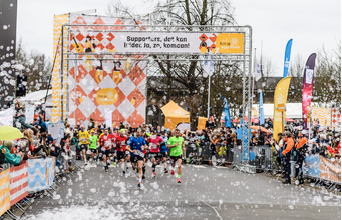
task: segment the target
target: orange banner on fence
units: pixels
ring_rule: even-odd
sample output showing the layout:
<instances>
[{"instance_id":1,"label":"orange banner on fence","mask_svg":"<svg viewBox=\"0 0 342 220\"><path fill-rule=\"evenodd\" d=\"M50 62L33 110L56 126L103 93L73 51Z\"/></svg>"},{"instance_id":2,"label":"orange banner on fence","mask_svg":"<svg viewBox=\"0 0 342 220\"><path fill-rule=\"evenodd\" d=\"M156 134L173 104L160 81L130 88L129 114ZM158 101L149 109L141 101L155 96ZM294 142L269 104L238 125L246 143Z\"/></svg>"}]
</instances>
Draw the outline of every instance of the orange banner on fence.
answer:
<instances>
[{"instance_id":1,"label":"orange banner on fence","mask_svg":"<svg viewBox=\"0 0 342 220\"><path fill-rule=\"evenodd\" d=\"M0 195L0 216L7 211L10 207L10 171L8 168L7 170L0 173L0 188L1 186Z\"/></svg>"},{"instance_id":2,"label":"orange banner on fence","mask_svg":"<svg viewBox=\"0 0 342 220\"><path fill-rule=\"evenodd\" d=\"M11 206L18 202L26 196L28 195L28 172L27 163L21 164L23 165L12 167L10 169L10 204Z\"/></svg>"},{"instance_id":3,"label":"orange banner on fence","mask_svg":"<svg viewBox=\"0 0 342 220\"><path fill-rule=\"evenodd\" d=\"M341 161L339 160L332 161L332 160L327 159L322 156L320 156L320 178L323 179L329 180L335 182L341 183Z\"/></svg>"}]
</instances>

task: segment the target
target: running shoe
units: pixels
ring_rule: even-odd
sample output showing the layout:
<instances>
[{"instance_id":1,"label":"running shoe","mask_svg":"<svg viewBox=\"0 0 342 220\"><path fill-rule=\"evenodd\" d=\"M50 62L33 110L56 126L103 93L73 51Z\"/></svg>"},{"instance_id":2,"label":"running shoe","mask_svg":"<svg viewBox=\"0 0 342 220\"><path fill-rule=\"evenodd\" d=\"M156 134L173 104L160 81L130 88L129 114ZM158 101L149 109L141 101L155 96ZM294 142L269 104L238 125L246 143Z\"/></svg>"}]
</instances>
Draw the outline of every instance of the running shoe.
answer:
<instances>
[{"instance_id":1,"label":"running shoe","mask_svg":"<svg viewBox=\"0 0 342 220\"><path fill-rule=\"evenodd\" d=\"M143 173L142 178L143 179L145 179L145 175Z\"/></svg>"},{"instance_id":2,"label":"running shoe","mask_svg":"<svg viewBox=\"0 0 342 220\"><path fill-rule=\"evenodd\" d=\"M156 176L156 172L153 172L152 175L152 177L155 177Z\"/></svg>"},{"instance_id":3,"label":"running shoe","mask_svg":"<svg viewBox=\"0 0 342 220\"><path fill-rule=\"evenodd\" d=\"M175 171L173 170L171 170L170 174L173 175L175 175Z\"/></svg>"},{"instance_id":4,"label":"running shoe","mask_svg":"<svg viewBox=\"0 0 342 220\"><path fill-rule=\"evenodd\" d=\"M168 170L166 169L164 169L164 173L168 173Z\"/></svg>"},{"instance_id":5,"label":"running shoe","mask_svg":"<svg viewBox=\"0 0 342 220\"><path fill-rule=\"evenodd\" d=\"M177 183L181 183L181 178L178 178Z\"/></svg>"},{"instance_id":6,"label":"running shoe","mask_svg":"<svg viewBox=\"0 0 342 220\"><path fill-rule=\"evenodd\" d=\"M141 187L141 183L139 182L137 186L140 187Z\"/></svg>"},{"instance_id":7,"label":"running shoe","mask_svg":"<svg viewBox=\"0 0 342 220\"><path fill-rule=\"evenodd\" d=\"M125 175L125 171L122 171L122 175Z\"/></svg>"}]
</instances>

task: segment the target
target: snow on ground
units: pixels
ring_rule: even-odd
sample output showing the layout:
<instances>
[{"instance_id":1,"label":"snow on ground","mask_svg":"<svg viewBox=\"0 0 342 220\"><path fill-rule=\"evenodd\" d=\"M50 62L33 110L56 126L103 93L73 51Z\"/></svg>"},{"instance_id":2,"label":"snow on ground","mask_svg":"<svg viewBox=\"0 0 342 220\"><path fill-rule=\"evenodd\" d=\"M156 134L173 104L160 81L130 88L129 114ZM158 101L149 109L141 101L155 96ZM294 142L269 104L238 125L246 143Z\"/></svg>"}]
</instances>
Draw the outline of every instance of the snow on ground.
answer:
<instances>
[{"instance_id":1,"label":"snow on ground","mask_svg":"<svg viewBox=\"0 0 342 220\"><path fill-rule=\"evenodd\" d=\"M47 209L43 211L37 215L32 215L26 216L22 219L29 220L76 220L74 219L91 220L97 219L106 220L113 220L136 219L161 219L165 218L166 208L165 206L158 206L152 207L148 205L140 205L139 202L135 203L131 202L131 203L123 205L117 205L113 206L105 204L90 205L88 204L78 206L74 205L68 207L64 206L52 209Z\"/></svg>"}]
</instances>

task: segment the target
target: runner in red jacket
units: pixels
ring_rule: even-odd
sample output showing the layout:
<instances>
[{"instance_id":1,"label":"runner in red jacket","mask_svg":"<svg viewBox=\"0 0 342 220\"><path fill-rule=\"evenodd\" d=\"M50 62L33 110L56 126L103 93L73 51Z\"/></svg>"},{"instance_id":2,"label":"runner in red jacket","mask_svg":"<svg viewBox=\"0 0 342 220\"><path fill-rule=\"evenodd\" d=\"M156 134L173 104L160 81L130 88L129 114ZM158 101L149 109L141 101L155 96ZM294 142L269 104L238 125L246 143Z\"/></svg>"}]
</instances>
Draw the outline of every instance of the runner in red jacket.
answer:
<instances>
[{"instance_id":1,"label":"runner in red jacket","mask_svg":"<svg viewBox=\"0 0 342 220\"><path fill-rule=\"evenodd\" d=\"M117 135L116 138L117 154L117 158L118 162L121 161L121 167L123 171L122 172L124 176L125 174L125 161L129 161L129 154L127 153L126 152L127 136L125 136L125 131L124 129L120 129L120 131Z\"/></svg>"}]
</instances>

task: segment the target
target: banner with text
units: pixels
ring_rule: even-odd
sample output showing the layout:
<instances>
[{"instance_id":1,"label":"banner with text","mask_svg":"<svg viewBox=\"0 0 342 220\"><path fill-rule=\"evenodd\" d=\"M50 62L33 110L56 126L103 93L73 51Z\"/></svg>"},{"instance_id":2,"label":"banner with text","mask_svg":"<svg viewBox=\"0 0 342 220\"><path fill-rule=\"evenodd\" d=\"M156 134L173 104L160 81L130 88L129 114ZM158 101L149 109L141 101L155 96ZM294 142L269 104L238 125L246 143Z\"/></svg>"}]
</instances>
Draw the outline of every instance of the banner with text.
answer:
<instances>
[{"instance_id":1,"label":"banner with text","mask_svg":"<svg viewBox=\"0 0 342 220\"><path fill-rule=\"evenodd\" d=\"M28 163L21 164L23 165L12 167L10 169L10 205L12 206L28 195Z\"/></svg>"},{"instance_id":2,"label":"banner with text","mask_svg":"<svg viewBox=\"0 0 342 220\"><path fill-rule=\"evenodd\" d=\"M303 128L306 129L308 128L308 123L310 123L310 118L309 121L307 117L308 115L308 110L310 111L311 102L312 98L313 83L314 75L314 69L315 65L316 53L312 53L309 57L306 63L304 71L303 81L302 100L302 110L303 124Z\"/></svg>"},{"instance_id":3,"label":"banner with text","mask_svg":"<svg viewBox=\"0 0 342 220\"><path fill-rule=\"evenodd\" d=\"M291 77L290 76L280 80L275 90L274 95L274 114L273 131L273 135L276 141L277 139L278 141L278 133L283 133L284 131L286 115L285 109L285 105L287 102L289 87L291 81Z\"/></svg>"},{"instance_id":4,"label":"banner with text","mask_svg":"<svg viewBox=\"0 0 342 220\"><path fill-rule=\"evenodd\" d=\"M52 135L50 136L55 140L56 138L56 143L59 144L61 139L64 138L64 125L63 123L59 123L57 124L48 124L48 133Z\"/></svg>"},{"instance_id":5,"label":"banner with text","mask_svg":"<svg viewBox=\"0 0 342 220\"><path fill-rule=\"evenodd\" d=\"M341 183L341 161L333 158L331 159L324 158L324 157L320 155L320 178L335 182Z\"/></svg>"},{"instance_id":6,"label":"banner with text","mask_svg":"<svg viewBox=\"0 0 342 220\"><path fill-rule=\"evenodd\" d=\"M132 20L128 19L100 16L80 15L70 14L70 24L89 24L89 26L71 26L69 51L72 53L83 53L87 55L77 54L80 61L69 60L68 65L69 71L68 78L69 108L70 118L74 118L76 123L84 124L91 119L96 123L102 123L107 119L106 124L109 126L118 127L121 122L130 124L133 128L139 126L145 122L147 73L147 61L139 61L133 59L143 59L145 55L130 55L121 53L116 55L119 46L114 41L114 39L123 39L116 30L125 30L124 26L115 26L118 25L133 25ZM146 22L137 20L136 23L142 24L141 30L145 30L143 26ZM93 24L108 24L113 26L100 26L94 27ZM88 32L88 30L97 30L93 32ZM107 113L111 111L111 118ZM92 55L87 54L97 53Z\"/></svg>"},{"instance_id":7,"label":"banner with text","mask_svg":"<svg viewBox=\"0 0 342 220\"><path fill-rule=\"evenodd\" d=\"M25 110L25 123L30 124L34 122L34 113L35 107L33 106L29 106L31 107L26 107Z\"/></svg>"},{"instance_id":8,"label":"banner with text","mask_svg":"<svg viewBox=\"0 0 342 220\"><path fill-rule=\"evenodd\" d=\"M14 109L10 108L9 109L2 111L0 111L0 125L4 125L13 126L13 119Z\"/></svg>"},{"instance_id":9,"label":"banner with text","mask_svg":"<svg viewBox=\"0 0 342 220\"><path fill-rule=\"evenodd\" d=\"M70 51L74 53L94 52L97 53L114 53L112 55L126 53L153 53L157 54L166 53L176 53L203 54L207 53L226 54L244 54L244 33L196 33L186 32L182 33L152 32L127 32L103 31L100 36L96 32L96 36L86 33L86 36L83 35L82 30L78 30L82 27L76 27L73 32L74 37L70 38ZM102 46L98 46L92 50L91 43ZM87 50L88 47L91 50Z\"/></svg>"},{"instance_id":10,"label":"banner with text","mask_svg":"<svg viewBox=\"0 0 342 220\"><path fill-rule=\"evenodd\" d=\"M303 167L303 173L307 176L313 177L320 178L320 158L319 154L315 154L313 155L309 155L305 157L305 164Z\"/></svg>"},{"instance_id":11,"label":"banner with text","mask_svg":"<svg viewBox=\"0 0 342 220\"><path fill-rule=\"evenodd\" d=\"M7 211L10 207L10 171L8 168L7 170L0 173L0 184L1 188L0 193L0 216Z\"/></svg>"}]
</instances>

